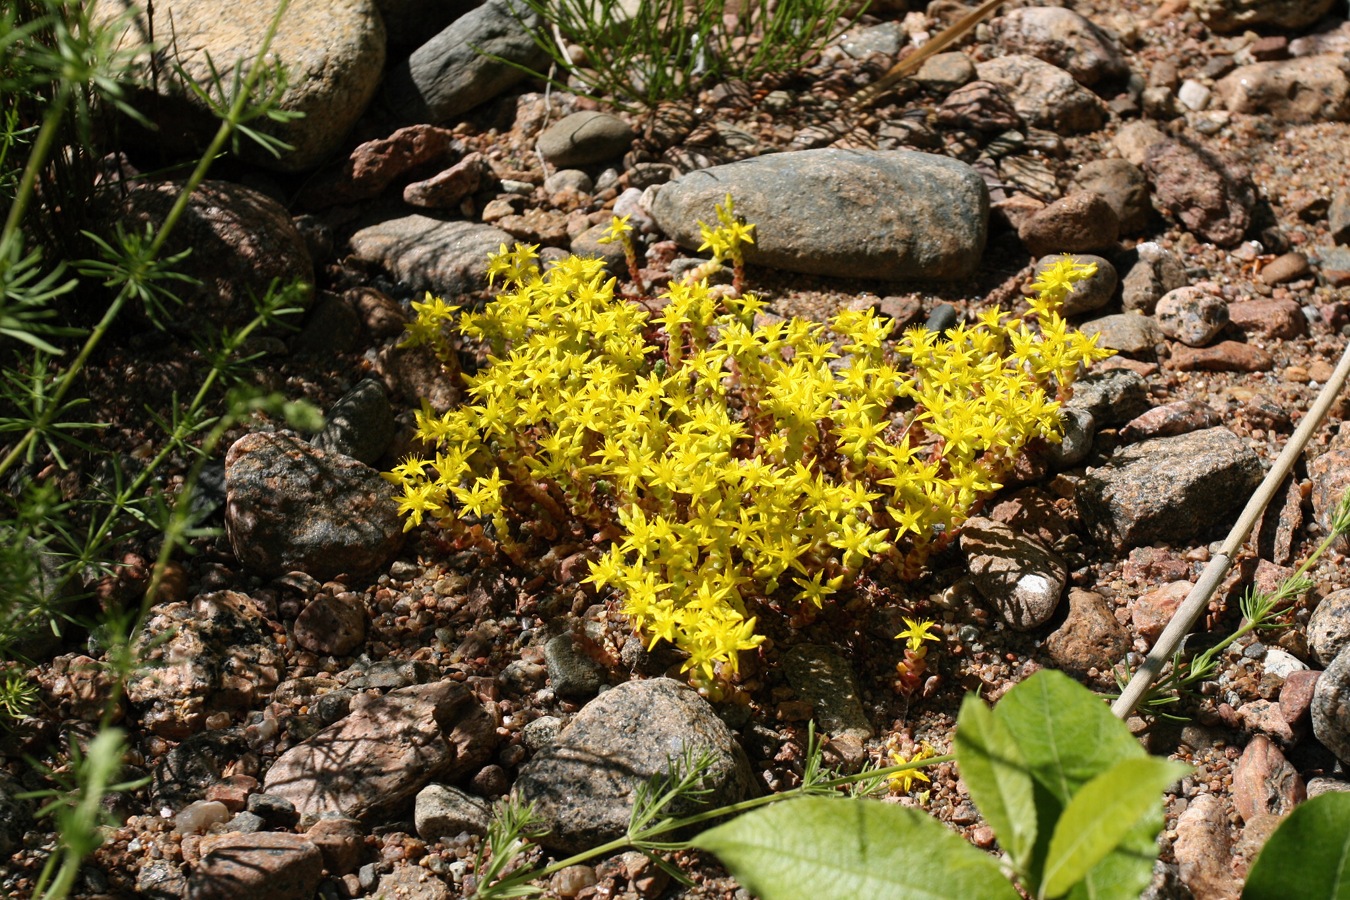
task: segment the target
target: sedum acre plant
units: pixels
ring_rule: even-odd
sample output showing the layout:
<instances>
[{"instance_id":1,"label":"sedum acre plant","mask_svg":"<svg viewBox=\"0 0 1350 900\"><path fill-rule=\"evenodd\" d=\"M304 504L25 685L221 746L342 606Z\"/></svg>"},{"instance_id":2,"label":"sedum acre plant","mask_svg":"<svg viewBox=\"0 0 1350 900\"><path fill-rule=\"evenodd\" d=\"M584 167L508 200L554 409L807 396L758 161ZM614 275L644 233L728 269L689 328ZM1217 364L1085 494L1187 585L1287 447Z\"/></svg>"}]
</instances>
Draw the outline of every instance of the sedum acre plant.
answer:
<instances>
[{"instance_id":1,"label":"sedum acre plant","mask_svg":"<svg viewBox=\"0 0 1350 900\"><path fill-rule=\"evenodd\" d=\"M589 533L609 539L608 550L591 565L590 582L619 591L625 612L651 645L667 640L688 654L684 669L701 688L735 677L738 653L762 643L755 627L759 611L792 609L805 621L870 562L886 557L912 575L999 483L1029 441L1060 438L1059 408L1082 365L1108 355L1059 317L1061 299L1090 271L1066 259L1043 275L1023 317L993 309L942 334L913 327L891 346L889 322L868 311L844 311L825 324L760 316L764 300L697 280L672 284L654 304L622 298L600 260L571 257L542 272L533 247L518 244L491 257L490 280L501 292L482 312L465 312L431 296L417 304L407 343L431 345L449 367L454 363L446 326L491 346L487 367L466 379L471 402L439 415L425 405L417 417L418 434L433 453L406 459L386 476L399 486L409 529L429 520L459 543L492 545L520 561L530 538ZM741 247L754 233L733 212L729 196L716 228L704 227L706 245L742 269ZM613 236L628 241L626 222L615 219Z\"/></svg>"}]
</instances>

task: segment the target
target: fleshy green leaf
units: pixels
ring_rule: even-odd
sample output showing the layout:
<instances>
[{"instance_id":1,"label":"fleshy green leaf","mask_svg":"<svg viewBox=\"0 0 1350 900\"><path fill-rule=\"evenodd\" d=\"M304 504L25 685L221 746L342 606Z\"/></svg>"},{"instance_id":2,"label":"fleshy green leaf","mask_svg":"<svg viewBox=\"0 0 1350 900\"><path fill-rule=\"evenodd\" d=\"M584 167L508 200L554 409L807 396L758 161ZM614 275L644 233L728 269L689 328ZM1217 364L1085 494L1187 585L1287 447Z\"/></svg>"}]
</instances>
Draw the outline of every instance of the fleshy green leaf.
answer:
<instances>
[{"instance_id":1,"label":"fleshy green leaf","mask_svg":"<svg viewBox=\"0 0 1350 900\"><path fill-rule=\"evenodd\" d=\"M975 849L936 820L916 810L870 800L811 797L782 802L739 817L698 836L693 845L716 854L745 888L766 900L853 900L860 898L892 898L912 900L1016 900L1018 895L993 858Z\"/></svg>"},{"instance_id":2,"label":"fleshy green leaf","mask_svg":"<svg viewBox=\"0 0 1350 900\"><path fill-rule=\"evenodd\" d=\"M955 748L961 776L981 814L993 829L1016 870L1028 876L1037 833L1037 815L1033 782L1025 761L1010 731L976 695L968 694L963 701L955 737Z\"/></svg>"},{"instance_id":3,"label":"fleshy green leaf","mask_svg":"<svg viewBox=\"0 0 1350 900\"><path fill-rule=\"evenodd\" d=\"M1243 900L1350 900L1350 793L1330 792L1313 798L1296 807L1270 837L1251 868L1242 895Z\"/></svg>"},{"instance_id":4,"label":"fleshy green leaf","mask_svg":"<svg viewBox=\"0 0 1350 900\"><path fill-rule=\"evenodd\" d=\"M1164 823L1163 811L1160 804L1157 809L1146 815L1126 837L1117 848L1094 867L1068 894L1066 900L1137 900L1146 890L1152 881L1155 861L1158 855L1157 836Z\"/></svg>"},{"instance_id":5,"label":"fleshy green leaf","mask_svg":"<svg viewBox=\"0 0 1350 900\"><path fill-rule=\"evenodd\" d=\"M1114 717L1107 706L1081 685L1062 673L1043 669L1010 690L995 707L994 714L1011 733L1033 775L1064 807L1083 785L1125 759L1144 758L1147 754L1122 722Z\"/></svg>"},{"instance_id":6,"label":"fleshy green leaf","mask_svg":"<svg viewBox=\"0 0 1350 900\"><path fill-rule=\"evenodd\" d=\"M1040 892L1041 896L1055 897L1066 893L1126 838L1139 821L1160 805L1160 791L1192 770L1187 765L1159 758L1127 759L1083 786L1064 810L1051 839Z\"/></svg>"}]
</instances>

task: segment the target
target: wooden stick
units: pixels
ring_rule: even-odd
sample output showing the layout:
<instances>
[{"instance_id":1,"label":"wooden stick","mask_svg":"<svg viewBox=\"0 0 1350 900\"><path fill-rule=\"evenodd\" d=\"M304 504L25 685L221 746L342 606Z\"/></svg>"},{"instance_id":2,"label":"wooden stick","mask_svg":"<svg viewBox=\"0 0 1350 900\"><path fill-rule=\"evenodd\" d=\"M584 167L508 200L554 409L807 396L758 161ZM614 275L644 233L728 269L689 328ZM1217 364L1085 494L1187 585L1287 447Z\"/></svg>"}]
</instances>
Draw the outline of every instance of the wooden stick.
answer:
<instances>
[{"instance_id":1,"label":"wooden stick","mask_svg":"<svg viewBox=\"0 0 1350 900\"><path fill-rule=\"evenodd\" d=\"M1350 375L1350 344L1346 345L1339 364L1236 522L1218 553L1209 561L1197 582L1175 613L1143 663L1112 706L1112 712L1123 720L1133 711L1166 665L1173 657L1185 636L1193 626L1227 572L1235 556L1315 431L1319 426Z\"/></svg>"},{"instance_id":2,"label":"wooden stick","mask_svg":"<svg viewBox=\"0 0 1350 900\"><path fill-rule=\"evenodd\" d=\"M869 105L886 90L918 68L924 61L957 41L1000 6L1006 0L986 0L981 5L963 17L892 67L878 81L864 89L850 101L850 105L860 109Z\"/></svg>"}]
</instances>

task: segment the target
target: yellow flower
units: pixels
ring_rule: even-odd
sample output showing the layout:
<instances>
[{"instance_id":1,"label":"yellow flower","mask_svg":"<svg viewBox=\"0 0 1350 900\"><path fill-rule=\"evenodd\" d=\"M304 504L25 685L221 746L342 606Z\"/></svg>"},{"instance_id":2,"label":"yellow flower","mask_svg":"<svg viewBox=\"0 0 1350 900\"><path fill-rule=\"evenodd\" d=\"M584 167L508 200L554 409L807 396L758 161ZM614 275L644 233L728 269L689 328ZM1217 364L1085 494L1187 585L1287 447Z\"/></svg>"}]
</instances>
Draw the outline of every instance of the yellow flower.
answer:
<instances>
[{"instance_id":1,"label":"yellow flower","mask_svg":"<svg viewBox=\"0 0 1350 900\"><path fill-rule=\"evenodd\" d=\"M612 218L610 226L597 242L601 244L617 243L625 243L632 229L628 222L632 215L616 216Z\"/></svg>"},{"instance_id":2,"label":"yellow flower","mask_svg":"<svg viewBox=\"0 0 1350 900\"><path fill-rule=\"evenodd\" d=\"M913 768L889 775L890 790L894 793L906 793L910 791L916 781L931 782L929 776L920 768ZM936 754L933 748L926 742L921 742L919 749L908 759L897 751L892 750L889 755L893 765L903 765L917 762L934 757Z\"/></svg>"},{"instance_id":3,"label":"yellow flower","mask_svg":"<svg viewBox=\"0 0 1350 900\"><path fill-rule=\"evenodd\" d=\"M910 650L917 651L921 649L924 641L940 641L939 635L933 633L937 623L932 620L915 620L908 617L902 617L907 627L895 636L896 639L905 638Z\"/></svg>"}]
</instances>

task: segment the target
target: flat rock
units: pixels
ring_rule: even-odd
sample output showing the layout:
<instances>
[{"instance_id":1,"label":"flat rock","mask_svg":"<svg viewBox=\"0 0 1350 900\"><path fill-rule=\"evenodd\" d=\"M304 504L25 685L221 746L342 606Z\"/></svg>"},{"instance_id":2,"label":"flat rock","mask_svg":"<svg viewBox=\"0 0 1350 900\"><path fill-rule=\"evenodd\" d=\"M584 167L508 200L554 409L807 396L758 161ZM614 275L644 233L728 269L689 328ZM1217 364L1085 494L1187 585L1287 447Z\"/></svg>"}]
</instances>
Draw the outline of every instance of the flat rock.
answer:
<instances>
[{"instance_id":1,"label":"flat rock","mask_svg":"<svg viewBox=\"0 0 1350 900\"><path fill-rule=\"evenodd\" d=\"M343 573L366 574L386 565L402 543L403 529L394 499L394 487L369 466L339 454L328 454L288 432L248 434L234 443L226 453L226 534L239 561L254 573L275 577L297 569L323 581Z\"/></svg>"},{"instance_id":2,"label":"flat rock","mask_svg":"<svg viewBox=\"0 0 1350 900\"><path fill-rule=\"evenodd\" d=\"M1079 678L1098 677L1110 672L1122 660L1130 648L1129 634L1117 620L1101 594L1072 587L1068 593L1069 611L1064 623L1047 637L1045 646L1047 652L1059 668Z\"/></svg>"},{"instance_id":3,"label":"flat rock","mask_svg":"<svg viewBox=\"0 0 1350 900\"><path fill-rule=\"evenodd\" d=\"M713 763L703 784L712 791L700 804L688 803L670 806L665 814L682 817L702 808L738 802L753 791L749 763L733 735L707 702L688 686L667 678L627 682L599 696L581 709L553 743L522 767L514 788L521 799L532 804L550 830L540 843L558 852L576 852L622 835L627 827L636 790L653 776L663 773L686 752L711 754Z\"/></svg>"},{"instance_id":4,"label":"flat rock","mask_svg":"<svg viewBox=\"0 0 1350 900\"><path fill-rule=\"evenodd\" d=\"M1191 7L1201 18L1204 23L1217 32L1226 33L1262 26L1294 30L1303 29L1315 23L1332 8L1335 0L1192 0Z\"/></svg>"},{"instance_id":5,"label":"flat rock","mask_svg":"<svg viewBox=\"0 0 1350 900\"><path fill-rule=\"evenodd\" d=\"M1179 542L1200 538L1228 522L1240 510L1263 476L1262 463L1246 443L1225 428L1215 427L1173 437L1157 438L1117 449L1100 468L1089 468L1077 497L1086 523L1099 538L1110 540L1118 550L1158 541Z\"/></svg>"},{"instance_id":6,"label":"flat rock","mask_svg":"<svg viewBox=\"0 0 1350 900\"><path fill-rule=\"evenodd\" d=\"M260 832L249 834L231 833L205 836L200 844L200 858L188 880L187 898L191 900L236 900L242 896L262 900L300 900L314 896L323 875L323 860L319 849L303 835L273 832Z\"/></svg>"},{"instance_id":7,"label":"flat rock","mask_svg":"<svg viewBox=\"0 0 1350 900\"><path fill-rule=\"evenodd\" d=\"M1230 371L1245 372L1268 371L1274 367L1274 358L1269 352L1258 346L1236 341L1223 341L1207 347L1191 347L1174 344L1168 366L1176 371Z\"/></svg>"},{"instance_id":8,"label":"flat rock","mask_svg":"<svg viewBox=\"0 0 1350 900\"><path fill-rule=\"evenodd\" d=\"M1255 196L1249 179L1232 171L1213 154L1195 145L1172 139L1165 139L1152 144L1146 151L1142 166L1152 183L1155 204L1200 238L1225 247L1234 245L1241 241L1250 225Z\"/></svg>"},{"instance_id":9,"label":"flat rock","mask_svg":"<svg viewBox=\"0 0 1350 900\"><path fill-rule=\"evenodd\" d=\"M874 151L824 149L778 153L692 172L660 187L650 211L661 229L687 248L697 248L702 241L697 221L713 221L713 207L731 193L738 213L757 226L755 246L747 249L747 262L816 275L881 279L953 280L967 277L978 266L987 236L988 193L982 178L966 164L940 156L904 150Z\"/></svg>"},{"instance_id":10,"label":"flat rock","mask_svg":"<svg viewBox=\"0 0 1350 900\"><path fill-rule=\"evenodd\" d=\"M1350 120L1350 77L1346 76L1344 55L1326 54L1281 61L1255 63L1237 68L1216 83L1215 91L1229 111L1250 114L1268 114L1281 121L1299 123Z\"/></svg>"},{"instance_id":11,"label":"flat rock","mask_svg":"<svg viewBox=\"0 0 1350 900\"><path fill-rule=\"evenodd\" d=\"M1149 645L1153 644L1162 633L1194 586L1190 581L1173 581L1132 599L1129 603L1132 624L1137 632Z\"/></svg>"},{"instance_id":12,"label":"flat rock","mask_svg":"<svg viewBox=\"0 0 1350 900\"><path fill-rule=\"evenodd\" d=\"M274 639L268 621L248 596L230 590L199 595L190 602L177 602L157 607L146 622L138 648L143 665L133 672L126 685L128 699L142 708L141 723L163 737L181 739L203 729L206 716L214 712L236 712L253 708L254 703L265 699L277 684L285 667L285 656Z\"/></svg>"},{"instance_id":13,"label":"flat rock","mask_svg":"<svg viewBox=\"0 0 1350 900\"><path fill-rule=\"evenodd\" d=\"M1080 84L1091 86L1103 81L1119 81L1129 77L1129 68L1115 40L1085 17L1071 10L1057 7L1027 7L1012 10L990 23L995 42L1002 55L1023 54L1032 56L1065 70Z\"/></svg>"},{"instance_id":14,"label":"flat rock","mask_svg":"<svg viewBox=\"0 0 1350 900\"><path fill-rule=\"evenodd\" d=\"M323 593L306 604L295 621L294 632L297 644L305 649L322 655L343 656L350 654L365 641L367 612L359 596L353 592L343 592L336 595Z\"/></svg>"},{"instance_id":15,"label":"flat rock","mask_svg":"<svg viewBox=\"0 0 1350 900\"><path fill-rule=\"evenodd\" d=\"M265 774L264 791L290 801L304 819L317 819L328 812L359 819L385 812L408 799L433 780L453 782L472 773L489 759L497 741L493 718L466 687L455 682L443 681L400 688L384 695L360 694L353 699L350 714L282 754Z\"/></svg>"},{"instance_id":16,"label":"flat rock","mask_svg":"<svg viewBox=\"0 0 1350 900\"><path fill-rule=\"evenodd\" d=\"M557 167L582 166L617 160L629 149L636 135L631 125L615 115L596 111L580 111L564 117L544 130L537 139L536 147L548 163Z\"/></svg>"},{"instance_id":17,"label":"flat rock","mask_svg":"<svg viewBox=\"0 0 1350 900\"><path fill-rule=\"evenodd\" d=\"M1121 429L1120 436L1124 441L1135 441L1184 434L1220 425L1221 419L1217 411L1203 401L1195 400L1182 400L1157 407L1132 420Z\"/></svg>"},{"instance_id":18,"label":"flat rock","mask_svg":"<svg viewBox=\"0 0 1350 900\"><path fill-rule=\"evenodd\" d=\"M1334 448L1324 452L1312 460L1308 466L1309 475L1312 482L1312 504L1313 514L1325 533L1330 531L1331 520L1340 501L1350 486L1350 449ZM1350 542L1344 536L1332 546L1343 553Z\"/></svg>"},{"instance_id":19,"label":"flat rock","mask_svg":"<svg viewBox=\"0 0 1350 900\"><path fill-rule=\"evenodd\" d=\"M409 123L437 123L450 120L494 98L528 76L520 67L539 71L547 62L547 54L536 45L528 30L540 27L539 16L522 4L517 7L509 0L490 0L460 17L430 40L418 47L408 59L391 66L386 76L381 102L400 118Z\"/></svg>"},{"instance_id":20,"label":"flat rock","mask_svg":"<svg viewBox=\"0 0 1350 900\"><path fill-rule=\"evenodd\" d=\"M1032 56L1013 54L977 63L976 70L981 80L1003 85L1008 89L1014 107L1024 120L1034 127L1050 129L1062 134L1073 134L1097 130L1105 123L1107 116L1106 106L1096 95L1079 84L1069 72Z\"/></svg>"},{"instance_id":21,"label":"flat rock","mask_svg":"<svg viewBox=\"0 0 1350 900\"><path fill-rule=\"evenodd\" d=\"M291 173L313 167L331 155L358 120L378 88L386 57L384 25L374 0L324 0L290 5L269 48L269 57L285 65L288 84L276 102L280 111L302 113L303 117L282 123L253 124L292 146L276 157L247 140L241 142L245 159L254 164ZM105 19L131 10L123 46L151 34L172 47L172 63L181 66L191 81L213 96L211 63L228 79L231 68L238 59L252 64L276 12L276 3L265 0L156 0L152 3L118 0L94 6L96 17ZM219 124L202 102L167 75L166 60L159 58L160 77L152 81L150 55L142 54L136 62L146 76L142 83L160 85L160 103L139 105L157 118L156 144L179 151L205 148Z\"/></svg>"},{"instance_id":22,"label":"flat rock","mask_svg":"<svg viewBox=\"0 0 1350 900\"><path fill-rule=\"evenodd\" d=\"M1118 313L1092 319L1079 324L1079 330L1088 335L1098 335L1098 346L1131 356L1151 358L1155 352L1157 345L1163 341L1164 335L1157 321L1150 316L1128 313Z\"/></svg>"},{"instance_id":23,"label":"flat rock","mask_svg":"<svg viewBox=\"0 0 1350 900\"><path fill-rule=\"evenodd\" d=\"M976 517L967 520L960 530L960 548L965 553L973 582L980 593L1000 614L1011 628L1022 631L1039 627L1053 616L1065 587L1068 573L1063 561L1037 540L994 520Z\"/></svg>"},{"instance_id":24,"label":"flat rock","mask_svg":"<svg viewBox=\"0 0 1350 900\"><path fill-rule=\"evenodd\" d=\"M1073 386L1073 393L1065 406L1085 409L1091 413L1094 421L1100 427L1113 427L1124 424L1151 408L1146 383L1141 375L1121 368L1090 372L1076 381Z\"/></svg>"},{"instance_id":25,"label":"flat rock","mask_svg":"<svg viewBox=\"0 0 1350 900\"><path fill-rule=\"evenodd\" d=\"M358 260L379 265L400 281L416 291L429 291L440 296L449 296L482 289L487 284L487 255L498 251L502 245L513 246L514 238L504 231L487 225L459 220L444 220L418 214L383 221L358 229L350 239L351 254Z\"/></svg>"},{"instance_id":26,"label":"flat rock","mask_svg":"<svg viewBox=\"0 0 1350 900\"><path fill-rule=\"evenodd\" d=\"M812 704L814 720L829 737L850 736L863 743L873 737L874 731L860 701L856 676L849 660L833 650L822 645L805 644L794 647L783 656L784 673L799 696Z\"/></svg>"},{"instance_id":27,"label":"flat rock","mask_svg":"<svg viewBox=\"0 0 1350 900\"><path fill-rule=\"evenodd\" d=\"M458 162L428 179L408 184L402 194L404 202L412 206L429 209L456 209L467 198L481 189L491 178L491 170L482 154L470 153Z\"/></svg>"}]
</instances>

